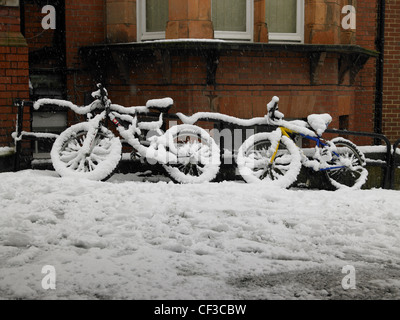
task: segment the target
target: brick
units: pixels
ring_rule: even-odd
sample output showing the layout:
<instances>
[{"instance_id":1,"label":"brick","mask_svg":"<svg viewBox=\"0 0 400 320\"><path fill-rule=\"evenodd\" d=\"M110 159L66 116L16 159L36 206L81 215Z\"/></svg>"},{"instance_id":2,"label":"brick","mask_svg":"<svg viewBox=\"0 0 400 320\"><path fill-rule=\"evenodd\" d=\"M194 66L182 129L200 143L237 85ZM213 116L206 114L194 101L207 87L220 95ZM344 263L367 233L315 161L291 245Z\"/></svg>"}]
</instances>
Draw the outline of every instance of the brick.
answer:
<instances>
[{"instance_id":1,"label":"brick","mask_svg":"<svg viewBox=\"0 0 400 320\"><path fill-rule=\"evenodd\" d=\"M7 69L6 72L6 76L28 76L29 74L29 70L21 69L23 70L19 69Z\"/></svg>"},{"instance_id":2,"label":"brick","mask_svg":"<svg viewBox=\"0 0 400 320\"><path fill-rule=\"evenodd\" d=\"M9 53L10 51L10 47L6 46L8 47L4 46L0 46L0 53Z\"/></svg>"}]
</instances>

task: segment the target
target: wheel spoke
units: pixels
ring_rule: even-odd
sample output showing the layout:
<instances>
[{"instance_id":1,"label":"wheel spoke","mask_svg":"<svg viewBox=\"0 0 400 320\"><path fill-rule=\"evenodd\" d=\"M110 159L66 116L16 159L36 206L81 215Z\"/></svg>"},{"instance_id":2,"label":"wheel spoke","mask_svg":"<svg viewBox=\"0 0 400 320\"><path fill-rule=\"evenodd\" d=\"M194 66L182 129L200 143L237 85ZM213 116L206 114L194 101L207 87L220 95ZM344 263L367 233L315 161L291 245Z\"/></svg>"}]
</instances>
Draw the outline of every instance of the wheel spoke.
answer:
<instances>
[{"instance_id":1,"label":"wheel spoke","mask_svg":"<svg viewBox=\"0 0 400 320\"><path fill-rule=\"evenodd\" d=\"M53 145L52 156L53 164L57 172L62 176L72 175L80 172L80 176L95 180L103 180L113 172L108 172L108 168L115 168L120 158L112 156L121 152L121 144L117 139L113 139L112 133L105 128L100 129L93 142L93 147L89 153L83 152L83 148L90 126L88 123L81 123L69 128L60 135L62 143L56 150ZM103 164L101 171L97 170L98 166L109 161L109 165L105 166Z\"/></svg>"},{"instance_id":2,"label":"wheel spoke","mask_svg":"<svg viewBox=\"0 0 400 320\"><path fill-rule=\"evenodd\" d=\"M255 169L257 170L253 171L255 176L260 179L263 179L261 178L265 177L265 175L267 172L267 170L263 169L257 169L259 170Z\"/></svg>"},{"instance_id":3,"label":"wheel spoke","mask_svg":"<svg viewBox=\"0 0 400 320\"><path fill-rule=\"evenodd\" d=\"M295 181L301 167L300 156L297 151L293 142L288 138L282 137L277 142L278 132L267 133L263 132L256 134L245 141L239 149L237 162L239 171L246 182L258 182L263 180L267 183L273 183L278 186L287 188ZM290 149L286 147L290 145Z\"/></svg>"},{"instance_id":4,"label":"wheel spoke","mask_svg":"<svg viewBox=\"0 0 400 320\"><path fill-rule=\"evenodd\" d=\"M332 141L335 145L336 152L339 156L334 156L332 160L328 163L330 167L342 167L342 168L327 170L326 173L328 177L334 186L338 188L344 186L352 188L353 187L359 187L365 182L366 178L365 170L362 165L363 161L361 155L357 149L349 142L344 140L342 141Z\"/></svg>"},{"instance_id":5,"label":"wheel spoke","mask_svg":"<svg viewBox=\"0 0 400 320\"><path fill-rule=\"evenodd\" d=\"M78 156L78 152L76 151L72 152L64 152L60 155L60 159L64 162L68 162L74 159Z\"/></svg>"},{"instance_id":6,"label":"wheel spoke","mask_svg":"<svg viewBox=\"0 0 400 320\"><path fill-rule=\"evenodd\" d=\"M216 157L214 153L217 147L214 141L204 130L199 127L190 125L179 125L171 129L173 136L171 140L173 144L168 146L168 152L174 153L177 158L176 163L170 162L164 165L164 167L169 175L175 182L184 183L194 183L206 181L209 181L215 177L219 168L219 163L213 163ZM219 159L219 150L218 152L218 161Z\"/></svg>"}]
</instances>

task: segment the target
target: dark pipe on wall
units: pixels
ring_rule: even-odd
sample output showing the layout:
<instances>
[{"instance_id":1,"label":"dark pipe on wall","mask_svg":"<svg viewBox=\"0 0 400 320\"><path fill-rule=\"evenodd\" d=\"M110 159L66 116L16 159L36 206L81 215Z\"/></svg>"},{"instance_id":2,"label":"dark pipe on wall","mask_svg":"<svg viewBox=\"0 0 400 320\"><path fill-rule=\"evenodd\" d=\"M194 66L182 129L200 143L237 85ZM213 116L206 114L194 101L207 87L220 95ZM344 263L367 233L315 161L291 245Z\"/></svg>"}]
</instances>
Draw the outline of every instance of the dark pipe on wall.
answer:
<instances>
[{"instance_id":1,"label":"dark pipe on wall","mask_svg":"<svg viewBox=\"0 0 400 320\"><path fill-rule=\"evenodd\" d=\"M374 129L375 133L382 134L383 128L383 115L382 117L383 109L383 88L384 66L384 59L385 37L385 0L379 0L378 16L377 23L377 33L376 46L379 53L379 57L377 58L376 69L376 91L375 104L374 125ZM379 144L379 141L375 141L375 144Z\"/></svg>"}]
</instances>

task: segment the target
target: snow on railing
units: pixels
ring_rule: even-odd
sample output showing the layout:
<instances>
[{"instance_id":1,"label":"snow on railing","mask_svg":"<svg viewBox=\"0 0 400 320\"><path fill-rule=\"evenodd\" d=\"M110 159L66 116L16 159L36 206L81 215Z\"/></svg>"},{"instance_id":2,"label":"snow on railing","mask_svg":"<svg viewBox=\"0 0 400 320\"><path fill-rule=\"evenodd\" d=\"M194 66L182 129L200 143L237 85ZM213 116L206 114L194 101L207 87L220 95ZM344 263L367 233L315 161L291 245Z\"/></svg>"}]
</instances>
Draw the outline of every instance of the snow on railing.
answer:
<instances>
[{"instance_id":1,"label":"snow on railing","mask_svg":"<svg viewBox=\"0 0 400 320\"><path fill-rule=\"evenodd\" d=\"M12 138L16 141L20 141L23 139L35 138L38 139L55 139L60 135L51 133L35 132L30 132L22 131L20 135L17 134L17 132L13 132L12 134Z\"/></svg>"},{"instance_id":2,"label":"snow on railing","mask_svg":"<svg viewBox=\"0 0 400 320\"><path fill-rule=\"evenodd\" d=\"M15 148L11 147L0 147L0 157L9 155L14 153L15 152Z\"/></svg>"}]
</instances>

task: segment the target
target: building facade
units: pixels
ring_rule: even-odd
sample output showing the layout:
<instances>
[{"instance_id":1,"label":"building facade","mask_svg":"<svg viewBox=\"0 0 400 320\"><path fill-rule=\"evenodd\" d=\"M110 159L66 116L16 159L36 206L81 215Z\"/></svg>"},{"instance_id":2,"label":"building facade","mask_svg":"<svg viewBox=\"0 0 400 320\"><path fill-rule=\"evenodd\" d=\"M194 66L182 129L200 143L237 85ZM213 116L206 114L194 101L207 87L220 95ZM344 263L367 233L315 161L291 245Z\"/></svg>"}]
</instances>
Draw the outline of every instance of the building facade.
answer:
<instances>
[{"instance_id":1,"label":"building facade","mask_svg":"<svg viewBox=\"0 0 400 320\"><path fill-rule=\"evenodd\" d=\"M11 134L15 129L17 108L13 106L14 99L29 99L29 74L28 51L28 45L26 40L21 32L20 19L20 9L18 0L2 0L0 3L0 147L11 146L12 141ZM26 127L30 123L25 123Z\"/></svg>"},{"instance_id":2,"label":"building facade","mask_svg":"<svg viewBox=\"0 0 400 320\"><path fill-rule=\"evenodd\" d=\"M383 61L383 70L381 75L382 81L382 120L382 132L386 135L393 141L400 138L400 54L400 24L399 20L400 16L400 1L385 1L384 28L381 32L384 43L382 45L384 50Z\"/></svg>"},{"instance_id":3,"label":"building facade","mask_svg":"<svg viewBox=\"0 0 400 320\"><path fill-rule=\"evenodd\" d=\"M67 99L77 104L87 104L96 83L102 82L108 90L112 101L125 106L144 105L148 99L171 97L176 102L171 112L182 112L189 115L201 111L218 112L242 118L264 116L267 102L275 95L280 97L280 109L289 119L301 119L312 113L330 113L333 118L332 128L384 133L393 141L400 137L399 111L398 22L400 0L364 0L170 0L27 0L13 1L1 0L0 5L0 124L0 145L12 145L10 134L15 128L15 110L13 99L52 97ZM68 114L67 124L74 122L74 115ZM56 11L42 9L50 4ZM386 60L381 60L384 47Z\"/></svg>"}]
</instances>

